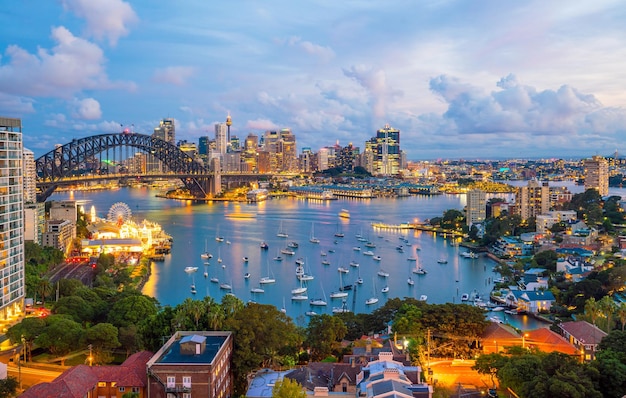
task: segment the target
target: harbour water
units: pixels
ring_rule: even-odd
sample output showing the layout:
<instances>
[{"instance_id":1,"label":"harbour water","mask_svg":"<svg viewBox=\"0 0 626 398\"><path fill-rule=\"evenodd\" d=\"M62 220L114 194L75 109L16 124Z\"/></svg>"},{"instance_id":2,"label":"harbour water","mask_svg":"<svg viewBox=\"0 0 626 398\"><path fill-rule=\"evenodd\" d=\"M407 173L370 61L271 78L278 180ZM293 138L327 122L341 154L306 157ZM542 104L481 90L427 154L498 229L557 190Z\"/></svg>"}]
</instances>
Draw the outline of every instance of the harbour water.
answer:
<instances>
[{"instance_id":1,"label":"harbour water","mask_svg":"<svg viewBox=\"0 0 626 398\"><path fill-rule=\"evenodd\" d=\"M188 297L198 299L209 295L219 302L225 294L232 293L245 302L254 301L285 309L297 324L306 325L308 311L332 314L333 307L344 308L357 313L367 313L383 305L388 298L420 297L425 294L428 303L460 303L463 294L475 292L487 300L494 278L500 276L493 272L494 262L483 256L471 260L460 255L468 249L458 246L453 239L415 230L375 229L371 223L378 222L396 224L419 221L440 216L448 209L464 209L465 195L445 195L359 200L315 201L291 198L274 199L254 204L227 202L197 203L156 198L158 191L147 188L122 188L118 190L53 194L51 200L78 200L88 212L94 205L99 217L104 217L112 204L122 202L129 206L136 220L146 219L159 223L174 240L171 254L166 256L165 261L153 263L151 276L142 292L154 297L163 305L177 305ZM303 258L305 272L316 278L305 283L309 299L325 298L326 306L311 306L309 300L293 301L291 290L300 286L296 273L296 261ZM506 321L519 328L526 330L546 325L530 317L508 316ZM355 285L345 299L331 299L330 294L345 285ZM291 241L299 243L293 255L281 253ZM199 257L206 249L214 256L206 263ZM273 277L276 283L260 284L262 277ZM349 210L350 219L337 216L342 209ZM366 305L366 299L377 296L378 304ZM232 290L220 289L221 282L232 286ZM198 267L197 272L187 273L185 267ZM280 229L290 236L281 238L276 235ZM412 273L418 267L424 268L426 274ZM264 241L269 245L269 250L261 250L260 245ZM254 288L263 289L264 293L251 293ZM379 270L388 273L388 277L378 276ZM319 239L319 243L310 242L312 235ZM338 267L346 268L348 273L339 273ZM365 247L368 240L376 247ZM195 295L190 288L192 284L197 288ZM360 276L363 284L354 284ZM384 287L390 288L386 294L381 291ZM415 282L409 286L409 277ZM375 255L363 254L368 250ZM274 260L281 255L282 261Z\"/></svg>"}]
</instances>

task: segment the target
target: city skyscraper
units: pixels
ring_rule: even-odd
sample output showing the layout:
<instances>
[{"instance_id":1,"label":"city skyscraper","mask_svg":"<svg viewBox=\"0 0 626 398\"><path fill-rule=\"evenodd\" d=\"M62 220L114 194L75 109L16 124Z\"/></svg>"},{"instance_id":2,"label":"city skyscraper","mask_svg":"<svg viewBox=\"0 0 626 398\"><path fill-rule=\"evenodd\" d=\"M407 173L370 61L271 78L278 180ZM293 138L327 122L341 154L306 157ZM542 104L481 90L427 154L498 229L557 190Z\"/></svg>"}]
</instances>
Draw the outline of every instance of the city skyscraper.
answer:
<instances>
[{"instance_id":1,"label":"city skyscraper","mask_svg":"<svg viewBox=\"0 0 626 398\"><path fill-rule=\"evenodd\" d=\"M24 169L23 173L24 179L24 203L36 203L36 166L35 162L34 153L30 150L24 147L23 152L23 161Z\"/></svg>"},{"instance_id":2,"label":"city skyscraper","mask_svg":"<svg viewBox=\"0 0 626 398\"><path fill-rule=\"evenodd\" d=\"M0 169L5 180L3 188L0 193L0 245L5 250L0 250L0 298L0 320L8 320L22 313L25 293L24 282L24 196L22 126L20 119L0 117Z\"/></svg>"},{"instance_id":3,"label":"city skyscraper","mask_svg":"<svg viewBox=\"0 0 626 398\"><path fill-rule=\"evenodd\" d=\"M466 217L466 224L471 227L474 224L478 223L482 223L486 218L486 192L478 189L474 189L467 192Z\"/></svg>"},{"instance_id":4,"label":"city skyscraper","mask_svg":"<svg viewBox=\"0 0 626 398\"><path fill-rule=\"evenodd\" d=\"M228 127L226 123L215 123L215 135L216 149L219 154L224 154L227 152L227 148L228 140L227 142Z\"/></svg>"},{"instance_id":5,"label":"city skyscraper","mask_svg":"<svg viewBox=\"0 0 626 398\"><path fill-rule=\"evenodd\" d=\"M538 215L547 213L550 209L550 198L549 185L546 181L540 184L537 180L532 180L528 182L527 186L520 187L519 192L519 197L517 198L521 220L527 220Z\"/></svg>"},{"instance_id":6,"label":"city skyscraper","mask_svg":"<svg viewBox=\"0 0 626 398\"><path fill-rule=\"evenodd\" d=\"M177 144L176 143L175 132L175 123L174 119L169 118L161 119L159 126L155 128L153 133L153 137L166 141L173 145Z\"/></svg>"},{"instance_id":7,"label":"city skyscraper","mask_svg":"<svg viewBox=\"0 0 626 398\"><path fill-rule=\"evenodd\" d=\"M374 163L374 173L380 175L386 176L397 175L400 170L400 131L386 124L384 128L378 130L375 138L376 148Z\"/></svg>"},{"instance_id":8,"label":"city skyscraper","mask_svg":"<svg viewBox=\"0 0 626 398\"><path fill-rule=\"evenodd\" d=\"M584 159L585 179L584 184L585 190L590 189L596 189L601 196L608 196L609 183L608 180L608 163L607 159L601 156L593 156L592 159Z\"/></svg>"}]
</instances>

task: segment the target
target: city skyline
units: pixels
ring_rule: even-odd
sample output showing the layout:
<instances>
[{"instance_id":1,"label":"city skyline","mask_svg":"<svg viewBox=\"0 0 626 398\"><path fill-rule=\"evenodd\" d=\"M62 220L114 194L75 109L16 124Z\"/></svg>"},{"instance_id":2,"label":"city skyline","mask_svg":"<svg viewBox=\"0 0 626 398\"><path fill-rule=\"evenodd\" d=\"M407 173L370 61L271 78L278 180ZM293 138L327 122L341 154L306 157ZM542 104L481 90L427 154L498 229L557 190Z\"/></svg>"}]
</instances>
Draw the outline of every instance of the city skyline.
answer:
<instances>
[{"instance_id":1,"label":"city skyline","mask_svg":"<svg viewBox=\"0 0 626 398\"><path fill-rule=\"evenodd\" d=\"M213 135L215 123L224 123L228 114L232 117L231 133L242 141L248 134L290 128L297 137L299 154L303 147L319 148L336 143L361 147L386 124L401 130L401 146L409 160L445 158L589 157L625 151L621 140L626 132L625 57L624 8L617 1L541 3L463 2L369 2L337 3L242 2L235 5L187 0L184 8L170 3L155 7L150 1L94 0L63 0L41 4L18 2L8 3L0 20L0 107L4 116L23 118L24 145L38 156L74 138L121 131L121 126L149 136L163 117L176 119L177 138L197 143L200 136Z\"/></svg>"}]
</instances>

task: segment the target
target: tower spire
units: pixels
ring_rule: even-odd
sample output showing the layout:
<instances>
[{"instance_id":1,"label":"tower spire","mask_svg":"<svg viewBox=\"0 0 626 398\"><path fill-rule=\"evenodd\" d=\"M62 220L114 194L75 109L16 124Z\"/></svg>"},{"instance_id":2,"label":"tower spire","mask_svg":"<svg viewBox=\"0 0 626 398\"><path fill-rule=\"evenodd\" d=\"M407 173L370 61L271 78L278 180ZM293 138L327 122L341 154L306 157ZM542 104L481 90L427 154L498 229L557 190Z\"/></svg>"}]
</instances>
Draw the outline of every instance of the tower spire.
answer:
<instances>
[{"instance_id":1,"label":"tower spire","mask_svg":"<svg viewBox=\"0 0 626 398\"><path fill-rule=\"evenodd\" d=\"M228 139L227 145L230 145L231 139L231 137L230 128L232 124L232 120L230 114L228 111L226 120L227 130L227 141Z\"/></svg>"}]
</instances>

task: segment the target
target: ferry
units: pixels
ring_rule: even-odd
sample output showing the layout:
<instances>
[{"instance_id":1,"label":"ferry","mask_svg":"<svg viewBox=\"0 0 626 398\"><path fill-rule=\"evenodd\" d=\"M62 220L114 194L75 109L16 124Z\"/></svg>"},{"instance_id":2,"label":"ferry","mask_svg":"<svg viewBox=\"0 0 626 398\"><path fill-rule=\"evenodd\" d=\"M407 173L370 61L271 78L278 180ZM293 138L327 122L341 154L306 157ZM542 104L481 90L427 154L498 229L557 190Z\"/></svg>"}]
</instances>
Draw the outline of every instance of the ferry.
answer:
<instances>
[{"instance_id":1,"label":"ferry","mask_svg":"<svg viewBox=\"0 0 626 398\"><path fill-rule=\"evenodd\" d=\"M338 215L339 215L340 219L341 218L349 219L350 217L350 212L346 209L341 209L341 210Z\"/></svg>"}]
</instances>

